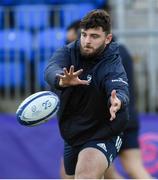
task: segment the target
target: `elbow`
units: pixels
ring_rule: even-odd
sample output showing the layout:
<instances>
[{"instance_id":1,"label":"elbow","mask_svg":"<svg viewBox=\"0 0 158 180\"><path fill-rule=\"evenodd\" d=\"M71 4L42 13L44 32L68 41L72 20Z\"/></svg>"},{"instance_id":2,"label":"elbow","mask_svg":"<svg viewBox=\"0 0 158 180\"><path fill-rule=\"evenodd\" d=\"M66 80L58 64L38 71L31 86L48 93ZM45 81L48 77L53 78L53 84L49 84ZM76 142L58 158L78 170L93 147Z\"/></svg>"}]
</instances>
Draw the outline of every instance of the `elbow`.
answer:
<instances>
[{"instance_id":1,"label":"elbow","mask_svg":"<svg viewBox=\"0 0 158 180\"><path fill-rule=\"evenodd\" d=\"M47 68L44 72L44 78L45 82L49 84L50 86L49 78L49 74L47 70Z\"/></svg>"}]
</instances>

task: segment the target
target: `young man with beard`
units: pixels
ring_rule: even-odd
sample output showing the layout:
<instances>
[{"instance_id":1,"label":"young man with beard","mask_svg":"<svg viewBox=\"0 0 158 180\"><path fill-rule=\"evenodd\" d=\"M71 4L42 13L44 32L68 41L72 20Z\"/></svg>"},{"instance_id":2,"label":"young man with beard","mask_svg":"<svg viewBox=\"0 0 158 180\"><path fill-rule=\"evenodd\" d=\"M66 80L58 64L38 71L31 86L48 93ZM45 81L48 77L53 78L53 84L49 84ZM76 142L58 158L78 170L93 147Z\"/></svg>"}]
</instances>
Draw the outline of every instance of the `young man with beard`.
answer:
<instances>
[{"instance_id":1,"label":"young man with beard","mask_svg":"<svg viewBox=\"0 0 158 180\"><path fill-rule=\"evenodd\" d=\"M86 15L81 21L81 35L80 39L58 50L51 59L45 71L45 78L46 80L53 90L56 89L60 90L60 99L61 101L59 113L59 125L61 134L65 142L64 149L64 164L67 178L89 179L94 178L98 179L101 178L106 170L110 165L118 153L122 143L122 132L125 128L128 121L128 113L127 108L129 99L128 98L128 86L126 74L122 65L117 43L111 41L112 37L111 30L111 21L108 13L103 10L94 10Z\"/></svg>"}]
</instances>

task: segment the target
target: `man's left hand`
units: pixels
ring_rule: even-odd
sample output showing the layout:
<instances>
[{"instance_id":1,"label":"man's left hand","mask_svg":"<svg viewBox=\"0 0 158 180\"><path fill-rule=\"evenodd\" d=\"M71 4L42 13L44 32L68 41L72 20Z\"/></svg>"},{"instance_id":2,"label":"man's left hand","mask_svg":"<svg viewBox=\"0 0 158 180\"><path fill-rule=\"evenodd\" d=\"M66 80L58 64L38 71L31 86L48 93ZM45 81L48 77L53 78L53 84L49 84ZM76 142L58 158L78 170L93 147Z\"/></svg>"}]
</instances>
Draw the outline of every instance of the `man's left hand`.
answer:
<instances>
[{"instance_id":1,"label":"man's left hand","mask_svg":"<svg viewBox=\"0 0 158 180\"><path fill-rule=\"evenodd\" d=\"M114 90L111 92L110 103L111 103L110 110L111 118L110 119L111 121L115 119L116 118L116 114L117 112L121 107L121 102L118 98L116 94L116 90Z\"/></svg>"}]
</instances>

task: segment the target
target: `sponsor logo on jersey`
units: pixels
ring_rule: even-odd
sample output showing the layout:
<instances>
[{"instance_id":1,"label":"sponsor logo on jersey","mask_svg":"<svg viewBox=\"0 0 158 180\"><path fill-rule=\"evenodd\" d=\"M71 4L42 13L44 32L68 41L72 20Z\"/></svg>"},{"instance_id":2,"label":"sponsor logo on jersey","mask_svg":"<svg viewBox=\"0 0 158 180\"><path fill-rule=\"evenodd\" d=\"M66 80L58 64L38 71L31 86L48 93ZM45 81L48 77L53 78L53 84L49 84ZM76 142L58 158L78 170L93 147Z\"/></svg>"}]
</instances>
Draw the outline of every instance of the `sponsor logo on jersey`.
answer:
<instances>
[{"instance_id":1,"label":"sponsor logo on jersey","mask_svg":"<svg viewBox=\"0 0 158 180\"><path fill-rule=\"evenodd\" d=\"M89 73L87 76L87 79L90 85L92 78L92 77Z\"/></svg>"},{"instance_id":2,"label":"sponsor logo on jersey","mask_svg":"<svg viewBox=\"0 0 158 180\"><path fill-rule=\"evenodd\" d=\"M129 84L121 78L117 78L119 79L113 79L112 82L121 82L127 85Z\"/></svg>"}]
</instances>

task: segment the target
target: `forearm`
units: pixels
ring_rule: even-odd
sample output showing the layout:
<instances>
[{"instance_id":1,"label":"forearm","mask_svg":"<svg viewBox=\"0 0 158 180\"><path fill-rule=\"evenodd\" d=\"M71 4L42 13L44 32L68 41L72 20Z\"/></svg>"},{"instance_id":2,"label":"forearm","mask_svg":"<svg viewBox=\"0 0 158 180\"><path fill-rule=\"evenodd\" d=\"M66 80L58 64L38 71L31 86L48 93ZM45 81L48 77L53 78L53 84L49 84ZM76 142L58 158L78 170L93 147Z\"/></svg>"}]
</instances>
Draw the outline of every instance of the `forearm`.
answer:
<instances>
[{"instance_id":1,"label":"forearm","mask_svg":"<svg viewBox=\"0 0 158 180\"><path fill-rule=\"evenodd\" d=\"M60 89L59 82L60 79L59 78L57 75L57 74L61 74L62 73L62 69L59 69L55 70L51 67L48 66L46 70L45 71L45 78L46 82L50 85L50 87L54 89L55 88L56 89Z\"/></svg>"},{"instance_id":2,"label":"forearm","mask_svg":"<svg viewBox=\"0 0 158 180\"><path fill-rule=\"evenodd\" d=\"M125 92L120 90L120 91L117 92L117 96L118 98L121 102L121 108L123 108L127 107L129 103L129 99L128 92Z\"/></svg>"}]
</instances>

